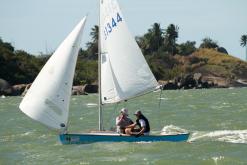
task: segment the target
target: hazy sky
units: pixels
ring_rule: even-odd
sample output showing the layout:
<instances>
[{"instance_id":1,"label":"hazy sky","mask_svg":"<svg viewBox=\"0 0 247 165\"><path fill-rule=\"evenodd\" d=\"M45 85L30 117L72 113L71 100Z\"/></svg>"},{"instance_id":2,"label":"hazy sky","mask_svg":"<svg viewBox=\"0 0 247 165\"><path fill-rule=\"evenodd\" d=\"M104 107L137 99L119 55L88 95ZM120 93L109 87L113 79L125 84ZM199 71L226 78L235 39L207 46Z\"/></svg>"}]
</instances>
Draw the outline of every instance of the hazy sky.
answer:
<instances>
[{"instance_id":1,"label":"hazy sky","mask_svg":"<svg viewBox=\"0 0 247 165\"><path fill-rule=\"evenodd\" d=\"M165 28L172 23L179 26L179 36L178 43L186 42L188 40L197 42L198 47L204 37L209 37L217 41L219 45L225 47L231 55L244 59L245 53L245 49L240 46L240 36L247 33L247 0L119 0L119 3L130 30L134 36L143 35L152 24L156 22L161 24L162 28ZM88 18L83 38L82 47L85 47L85 43L90 40L89 34L92 27L98 23L98 1L100 0L0 0L0 36L4 41L11 42L17 49L21 49L33 54L37 55L41 52L45 53L54 51L58 46L84 15L88 14Z\"/></svg>"}]
</instances>

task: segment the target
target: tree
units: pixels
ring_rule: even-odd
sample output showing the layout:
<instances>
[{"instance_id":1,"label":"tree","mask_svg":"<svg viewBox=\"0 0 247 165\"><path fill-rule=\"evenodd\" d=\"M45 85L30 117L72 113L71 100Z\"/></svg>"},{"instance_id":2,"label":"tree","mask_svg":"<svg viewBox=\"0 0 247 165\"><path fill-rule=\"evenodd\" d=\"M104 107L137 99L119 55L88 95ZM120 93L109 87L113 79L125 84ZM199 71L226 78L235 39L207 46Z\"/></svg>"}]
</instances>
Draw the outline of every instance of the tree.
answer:
<instances>
[{"instance_id":1,"label":"tree","mask_svg":"<svg viewBox=\"0 0 247 165\"><path fill-rule=\"evenodd\" d=\"M188 41L185 43L183 43L179 45L178 46L177 50L178 48L178 54L181 55L186 56L192 54L196 49L195 44L197 43L194 41Z\"/></svg>"},{"instance_id":2,"label":"tree","mask_svg":"<svg viewBox=\"0 0 247 165\"><path fill-rule=\"evenodd\" d=\"M218 48L219 47L217 43L217 41L213 41L211 38L207 37L203 39L202 38L202 42L199 48L210 48L208 49L212 48L215 49L213 48Z\"/></svg>"},{"instance_id":3,"label":"tree","mask_svg":"<svg viewBox=\"0 0 247 165\"><path fill-rule=\"evenodd\" d=\"M99 28L96 24L91 30L90 35L92 39L92 41L87 43L86 45L87 45L88 58L91 59L95 60L96 58L97 60L98 48L98 44L99 32Z\"/></svg>"},{"instance_id":4,"label":"tree","mask_svg":"<svg viewBox=\"0 0 247 165\"><path fill-rule=\"evenodd\" d=\"M173 24L170 24L166 30L165 31L165 38L164 42L166 43L164 43L167 50L167 51L173 55L176 53L176 41L178 37L178 33L179 27Z\"/></svg>"},{"instance_id":5,"label":"tree","mask_svg":"<svg viewBox=\"0 0 247 165\"><path fill-rule=\"evenodd\" d=\"M242 47L246 47L246 62L247 60L247 35L242 35L241 37L240 44Z\"/></svg>"},{"instance_id":6,"label":"tree","mask_svg":"<svg viewBox=\"0 0 247 165\"><path fill-rule=\"evenodd\" d=\"M160 24L156 23L155 22L152 26L152 28L148 29L148 32L142 37L140 37L136 38L137 41L140 47L144 50L144 54L151 53L158 51L161 46L162 48L162 46L164 39L163 35L164 33L162 28L161 30Z\"/></svg>"},{"instance_id":7,"label":"tree","mask_svg":"<svg viewBox=\"0 0 247 165\"><path fill-rule=\"evenodd\" d=\"M14 47L10 44L12 43L5 42L4 43L0 37L0 47L10 51L13 52L14 52Z\"/></svg>"}]
</instances>

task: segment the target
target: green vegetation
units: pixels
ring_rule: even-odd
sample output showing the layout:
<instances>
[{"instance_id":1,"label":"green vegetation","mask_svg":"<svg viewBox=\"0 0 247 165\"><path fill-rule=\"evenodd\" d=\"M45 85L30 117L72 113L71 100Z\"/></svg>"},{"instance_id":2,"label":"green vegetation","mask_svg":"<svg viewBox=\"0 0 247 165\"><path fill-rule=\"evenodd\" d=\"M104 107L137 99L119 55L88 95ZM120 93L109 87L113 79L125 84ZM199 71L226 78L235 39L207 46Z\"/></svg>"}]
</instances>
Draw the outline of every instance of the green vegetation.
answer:
<instances>
[{"instance_id":1,"label":"green vegetation","mask_svg":"<svg viewBox=\"0 0 247 165\"><path fill-rule=\"evenodd\" d=\"M12 84L25 83L31 83L34 79L41 68L42 66L48 58L46 57L36 57L29 54L24 51L19 50L15 51L14 47L9 43L3 42L0 38L0 78L2 78L6 80Z\"/></svg>"},{"instance_id":2,"label":"green vegetation","mask_svg":"<svg viewBox=\"0 0 247 165\"><path fill-rule=\"evenodd\" d=\"M210 38L208 37L203 39L202 38L202 43L199 48L210 48L208 49L213 48L213 49L219 47L216 41L214 41Z\"/></svg>"},{"instance_id":3,"label":"green vegetation","mask_svg":"<svg viewBox=\"0 0 247 165\"><path fill-rule=\"evenodd\" d=\"M162 29L159 23L154 23L143 36L135 37L141 49L155 76L159 80L169 80L190 73L201 73L205 75L209 75L220 76L229 79L237 77L243 78L247 78L247 66L245 62L223 53L217 52L219 46L216 41L209 38L204 38L199 48L196 48L196 41L188 41L184 43L178 44L177 39L179 36L179 27L171 23L166 29ZM47 60L49 59L50 55L45 55L35 56L21 50L16 50L10 43L4 42L0 37L0 78L4 79L11 84L31 83L35 78ZM77 65L75 73L74 85L90 84L97 83L97 69L98 47L98 42L99 30L98 26L94 26L91 30L91 41L86 44L86 50L81 49L79 53ZM246 47L246 36L241 38L241 45Z\"/></svg>"}]
</instances>

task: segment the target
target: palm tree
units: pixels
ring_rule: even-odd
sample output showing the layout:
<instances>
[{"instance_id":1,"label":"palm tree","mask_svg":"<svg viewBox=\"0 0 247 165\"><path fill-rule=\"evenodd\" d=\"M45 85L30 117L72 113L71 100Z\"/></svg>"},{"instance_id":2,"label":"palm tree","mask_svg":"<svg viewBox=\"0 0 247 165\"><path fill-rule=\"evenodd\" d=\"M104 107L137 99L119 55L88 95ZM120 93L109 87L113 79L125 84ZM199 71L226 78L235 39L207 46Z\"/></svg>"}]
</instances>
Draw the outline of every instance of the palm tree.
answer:
<instances>
[{"instance_id":1,"label":"palm tree","mask_svg":"<svg viewBox=\"0 0 247 165\"><path fill-rule=\"evenodd\" d=\"M98 47L98 40L99 32L99 28L96 24L91 30L90 35L92 39L92 41L87 43L86 46L87 44L87 51L89 54L89 59L95 59L93 60L97 59Z\"/></svg>"},{"instance_id":2,"label":"palm tree","mask_svg":"<svg viewBox=\"0 0 247 165\"><path fill-rule=\"evenodd\" d=\"M176 41L178 37L178 35L179 27L173 24L170 24L166 30L165 33L165 47L167 48L168 52L169 52L173 55L175 54L176 50Z\"/></svg>"},{"instance_id":3,"label":"palm tree","mask_svg":"<svg viewBox=\"0 0 247 165\"><path fill-rule=\"evenodd\" d=\"M164 39L163 35L164 33L162 28L161 30L160 24L156 23L155 23L151 26L153 27L147 30L149 31L142 37L138 37L136 38L138 43L140 47L144 50L145 54L147 53L151 53L160 50L158 49L162 46Z\"/></svg>"},{"instance_id":4,"label":"palm tree","mask_svg":"<svg viewBox=\"0 0 247 165\"><path fill-rule=\"evenodd\" d=\"M154 26L153 24L152 29L149 29L149 31L151 35L152 39L151 37L151 43L150 43L152 46L153 51L157 51L162 44L164 39L163 40L163 35L164 33L162 28L161 30L160 24L156 23L154 23Z\"/></svg>"},{"instance_id":5,"label":"palm tree","mask_svg":"<svg viewBox=\"0 0 247 165\"><path fill-rule=\"evenodd\" d=\"M240 44L242 47L246 47L246 62L247 60L247 35L242 35L241 37Z\"/></svg>"},{"instance_id":6,"label":"palm tree","mask_svg":"<svg viewBox=\"0 0 247 165\"><path fill-rule=\"evenodd\" d=\"M92 39L94 43L98 42L99 34L99 26L97 25L93 25L95 26L91 29L93 31L90 32L90 36L92 36Z\"/></svg>"}]
</instances>

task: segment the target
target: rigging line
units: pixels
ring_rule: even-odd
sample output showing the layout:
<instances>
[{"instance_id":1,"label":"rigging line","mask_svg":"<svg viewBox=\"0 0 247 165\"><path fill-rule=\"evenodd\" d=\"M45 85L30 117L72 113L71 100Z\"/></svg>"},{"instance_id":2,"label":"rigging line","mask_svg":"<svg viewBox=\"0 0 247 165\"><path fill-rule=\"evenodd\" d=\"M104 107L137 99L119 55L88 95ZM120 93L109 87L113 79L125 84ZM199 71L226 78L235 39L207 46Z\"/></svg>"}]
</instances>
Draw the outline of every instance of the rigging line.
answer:
<instances>
[{"instance_id":1,"label":"rigging line","mask_svg":"<svg viewBox=\"0 0 247 165\"><path fill-rule=\"evenodd\" d=\"M113 114L111 118L113 119L111 120L112 122L110 127L112 127L109 129L113 130L114 128L114 132L116 130L115 125L115 120L117 115L117 111L119 103L117 103L116 105L115 103L114 110L113 109L114 113L111 114Z\"/></svg>"},{"instance_id":2,"label":"rigging line","mask_svg":"<svg viewBox=\"0 0 247 165\"><path fill-rule=\"evenodd\" d=\"M161 100L161 99L163 91L163 85L161 85L160 88L161 92L160 90L159 104L159 110L160 112Z\"/></svg>"},{"instance_id":3,"label":"rigging line","mask_svg":"<svg viewBox=\"0 0 247 165\"><path fill-rule=\"evenodd\" d=\"M160 117L161 115L160 116L161 110L161 99L163 91L163 85L161 85L160 88L161 91L160 92L159 102L159 106L158 109L159 113L156 114L159 114ZM162 120L158 120L160 121L159 125L163 124L162 123L161 124Z\"/></svg>"}]
</instances>

